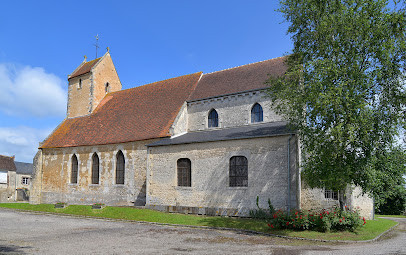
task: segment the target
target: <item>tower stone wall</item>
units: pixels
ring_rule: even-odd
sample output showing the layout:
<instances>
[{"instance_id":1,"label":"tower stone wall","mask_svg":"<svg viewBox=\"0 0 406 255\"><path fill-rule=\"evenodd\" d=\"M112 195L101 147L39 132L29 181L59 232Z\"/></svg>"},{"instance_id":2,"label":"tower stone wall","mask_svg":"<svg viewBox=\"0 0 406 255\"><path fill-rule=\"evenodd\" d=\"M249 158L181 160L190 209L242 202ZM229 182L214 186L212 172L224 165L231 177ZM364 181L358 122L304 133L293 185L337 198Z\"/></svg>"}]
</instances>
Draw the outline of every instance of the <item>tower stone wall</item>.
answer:
<instances>
[{"instance_id":1,"label":"tower stone wall","mask_svg":"<svg viewBox=\"0 0 406 255\"><path fill-rule=\"evenodd\" d=\"M122 86L110 55L108 51L88 72L68 79L69 83L68 94L67 117L70 118L88 115L92 113L107 93L121 90ZM77 70L87 63L83 62Z\"/></svg>"}]
</instances>

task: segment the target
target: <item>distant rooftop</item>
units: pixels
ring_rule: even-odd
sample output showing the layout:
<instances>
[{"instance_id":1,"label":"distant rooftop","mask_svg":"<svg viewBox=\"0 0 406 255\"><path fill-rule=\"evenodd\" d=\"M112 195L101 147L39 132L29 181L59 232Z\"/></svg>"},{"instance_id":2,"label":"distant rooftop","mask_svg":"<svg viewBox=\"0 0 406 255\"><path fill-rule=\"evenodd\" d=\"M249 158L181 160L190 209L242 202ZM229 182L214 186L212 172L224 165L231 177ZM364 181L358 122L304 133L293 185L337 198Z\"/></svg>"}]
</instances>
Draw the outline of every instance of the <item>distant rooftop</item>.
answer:
<instances>
[{"instance_id":1,"label":"distant rooftop","mask_svg":"<svg viewBox=\"0 0 406 255\"><path fill-rule=\"evenodd\" d=\"M14 161L14 156L12 157L1 155L0 156L0 172L1 170L6 171L16 171L16 167Z\"/></svg>"},{"instance_id":2,"label":"distant rooftop","mask_svg":"<svg viewBox=\"0 0 406 255\"><path fill-rule=\"evenodd\" d=\"M16 171L17 174L21 174L32 175L33 171L33 165L32 163L28 163L20 162L15 161L15 165L17 170Z\"/></svg>"}]
</instances>

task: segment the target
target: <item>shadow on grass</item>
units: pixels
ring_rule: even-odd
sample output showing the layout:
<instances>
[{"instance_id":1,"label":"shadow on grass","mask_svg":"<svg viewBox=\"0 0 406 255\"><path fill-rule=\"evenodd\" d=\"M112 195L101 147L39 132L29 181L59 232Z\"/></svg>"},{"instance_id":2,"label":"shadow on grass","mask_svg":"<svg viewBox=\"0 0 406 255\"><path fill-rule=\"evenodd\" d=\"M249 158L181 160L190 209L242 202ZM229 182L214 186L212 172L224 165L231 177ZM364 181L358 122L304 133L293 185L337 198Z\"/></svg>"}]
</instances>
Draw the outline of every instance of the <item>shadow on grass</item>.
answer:
<instances>
[{"instance_id":1,"label":"shadow on grass","mask_svg":"<svg viewBox=\"0 0 406 255\"><path fill-rule=\"evenodd\" d=\"M270 232L268 227L265 221L258 220L245 218L221 217L205 217L200 220L201 224L206 226L213 227L229 228L240 229L250 230L268 233Z\"/></svg>"}]
</instances>

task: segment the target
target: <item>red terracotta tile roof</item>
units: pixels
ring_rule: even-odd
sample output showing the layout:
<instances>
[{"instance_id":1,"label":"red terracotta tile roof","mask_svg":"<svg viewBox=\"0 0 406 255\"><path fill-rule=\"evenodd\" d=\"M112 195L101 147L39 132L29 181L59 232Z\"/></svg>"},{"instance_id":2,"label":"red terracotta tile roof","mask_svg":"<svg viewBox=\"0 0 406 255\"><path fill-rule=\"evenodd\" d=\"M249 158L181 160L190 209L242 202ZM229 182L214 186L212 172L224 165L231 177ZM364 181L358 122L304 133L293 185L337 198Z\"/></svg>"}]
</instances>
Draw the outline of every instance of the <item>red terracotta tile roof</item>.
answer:
<instances>
[{"instance_id":1,"label":"red terracotta tile roof","mask_svg":"<svg viewBox=\"0 0 406 255\"><path fill-rule=\"evenodd\" d=\"M183 104L191 94L200 78L202 73L196 73L149 84L142 86L107 94L92 114L81 117L66 119L42 144L41 148L50 148L83 146L122 143L126 142L144 140L169 136L169 130Z\"/></svg>"},{"instance_id":2,"label":"red terracotta tile roof","mask_svg":"<svg viewBox=\"0 0 406 255\"><path fill-rule=\"evenodd\" d=\"M189 101L235 93L257 89L266 88L265 82L269 75L275 76L279 76L285 73L287 68L284 62L286 58L283 57L273 59L232 68L203 75L196 88L188 100Z\"/></svg>"},{"instance_id":3,"label":"red terracotta tile roof","mask_svg":"<svg viewBox=\"0 0 406 255\"><path fill-rule=\"evenodd\" d=\"M69 79L73 78L86 73L90 72L94 65L98 63L98 61L102 58L98 58L91 61L84 63L82 66L69 76Z\"/></svg>"},{"instance_id":4,"label":"red terracotta tile roof","mask_svg":"<svg viewBox=\"0 0 406 255\"><path fill-rule=\"evenodd\" d=\"M16 167L14 161L14 157L12 157L0 155L0 172L1 170L12 171L16 171Z\"/></svg>"}]
</instances>

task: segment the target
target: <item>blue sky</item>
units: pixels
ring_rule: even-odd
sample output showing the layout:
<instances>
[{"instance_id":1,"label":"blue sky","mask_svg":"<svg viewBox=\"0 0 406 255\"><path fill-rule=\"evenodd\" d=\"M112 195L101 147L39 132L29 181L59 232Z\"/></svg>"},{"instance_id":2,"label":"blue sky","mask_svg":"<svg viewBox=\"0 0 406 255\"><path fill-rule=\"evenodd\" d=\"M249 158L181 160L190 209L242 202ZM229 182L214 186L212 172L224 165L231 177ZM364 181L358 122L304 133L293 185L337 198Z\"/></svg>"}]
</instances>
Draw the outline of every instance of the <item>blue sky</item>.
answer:
<instances>
[{"instance_id":1,"label":"blue sky","mask_svg":"<svg viewBox=\"0 0 406 255\"><path fill-rule=\"evenodd\" d=\"M0 98L0 155L16 155L16 161L31 162L39 144L66 116L67 77L83 60L83 56L87 54L88 60L95 58L95 35L99 35L99 56L105 53L108 46L124 89L199 71L206 73L281 56L291 51L293 45L286 32L288 24L283 22L283 17L277 11L278 1L242 1L238 0L174 1L32 1L7 1L1 4L3 10L0 21L0 90L3 94Z\"/></svg>"}]
</instances>

